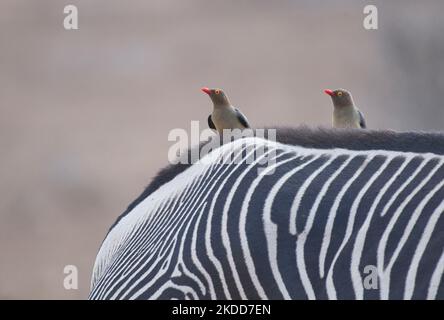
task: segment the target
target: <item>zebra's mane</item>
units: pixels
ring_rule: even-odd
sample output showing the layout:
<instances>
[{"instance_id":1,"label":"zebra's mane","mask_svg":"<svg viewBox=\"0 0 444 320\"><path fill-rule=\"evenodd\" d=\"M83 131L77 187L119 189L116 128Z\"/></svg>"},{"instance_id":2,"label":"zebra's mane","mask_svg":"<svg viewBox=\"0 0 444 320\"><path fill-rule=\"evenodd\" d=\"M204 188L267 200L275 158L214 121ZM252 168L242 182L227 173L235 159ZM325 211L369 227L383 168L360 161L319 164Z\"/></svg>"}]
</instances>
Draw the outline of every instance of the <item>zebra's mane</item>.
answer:
<instances>
[{"instance_id":1,"label":"zebra's mane","mask_svg":"<svg viewBox=\"0 0 444 320\"><path fill-rule=\"evenodd\" d=\"M284 127L272 128L276 130L276 141L282 144L302 147L312 149L341 149L361 151L370 150L379 150L405 152L420 153L431 153L439 155L444 155L444 133L434 132L398 132L391 130L375 130L343 129L325 128L321 127L313 128L305 126L295 127L296 128ZM171 164L160 170L145 189L140 196L136 198L118 218L115 223L111 226L110 230L128 213L138 205L142 201L161 186L170 181L179 174L189 168L192 164L180 164ZM198 148L199 152L209 141L202 143L194 148ZM186 152L188 157L193 151L191 149ZM266 128L265 133L271 128Z\"/></svg>"}]
</instances>

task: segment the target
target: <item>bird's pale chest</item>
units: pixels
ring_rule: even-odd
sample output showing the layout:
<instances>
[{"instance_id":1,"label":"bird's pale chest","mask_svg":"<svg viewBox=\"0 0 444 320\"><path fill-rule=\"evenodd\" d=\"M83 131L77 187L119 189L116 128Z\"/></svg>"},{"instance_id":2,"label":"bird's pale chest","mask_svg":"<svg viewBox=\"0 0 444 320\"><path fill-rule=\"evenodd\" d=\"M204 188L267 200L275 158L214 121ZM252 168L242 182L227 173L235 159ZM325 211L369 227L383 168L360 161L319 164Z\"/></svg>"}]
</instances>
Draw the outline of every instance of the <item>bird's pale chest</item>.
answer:
<instances>
[{"instance_id":1,"label":"bird's pale chest","mask_svg":"<svg viewBox=\"0 0 444 320\"><path fill-rule=\"evenodd\" d=\"M212 114L212 118L213 122L218 130L224 129L235 128L243 128L238 119L235 111L234 108L222 108L218 109L214 109Z\"/></svg>"},{"instance_id":2,"label":"bird's pale chest","mask_svg":"<svg viewBox=\"0 0 444 320\"><path fill-rule=\"evenodd\" d=\"M360 124L359 123L360 121L358 112L353 108L350 108L346 107L344 108L335 108L333 112L333 123L334 127L341 128L360 128Z\"/></svg>"}]
</instances>

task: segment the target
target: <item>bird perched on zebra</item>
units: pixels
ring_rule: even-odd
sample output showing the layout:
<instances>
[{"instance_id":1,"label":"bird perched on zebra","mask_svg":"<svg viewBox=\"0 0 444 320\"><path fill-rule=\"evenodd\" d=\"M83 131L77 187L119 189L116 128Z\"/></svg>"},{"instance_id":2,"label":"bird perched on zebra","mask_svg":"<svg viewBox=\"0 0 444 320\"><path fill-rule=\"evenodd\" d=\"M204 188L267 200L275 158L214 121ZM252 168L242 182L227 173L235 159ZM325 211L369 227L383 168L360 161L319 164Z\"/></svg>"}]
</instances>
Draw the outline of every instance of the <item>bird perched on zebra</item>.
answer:
<instances>
[{"instance_id":1,"label":"bird perched on zebra","mask_svg":"<svg viewBox=\"0 0 444 320\"><path fill-rule=\"evenodd\" d=\"M355 105L352 96L350 92L344 89L340 89L334 90L327 89L323 91L330 96L332 100L334 106L333 117L333 127L338 128L359 128L364 129L367 127L366 124L365 119L362 113Z\"/></svg>"},{"instance_id":2,"label":"bird perched on zebra","mask_svg":"<svg viewBox=\"0 0 444 320\"><path fill-rule=\"evenodd\" d=\"M208 118L208 124L210 128L216 130L222 135L224 129L243 129L250 128L247 118L236 108L232 106L226 94L221 89L215 88L212 89L205 87L201 89L204 93L208 94L211 99L213 103L213 110L212 114Z\"/></svg>"}]
</instances>

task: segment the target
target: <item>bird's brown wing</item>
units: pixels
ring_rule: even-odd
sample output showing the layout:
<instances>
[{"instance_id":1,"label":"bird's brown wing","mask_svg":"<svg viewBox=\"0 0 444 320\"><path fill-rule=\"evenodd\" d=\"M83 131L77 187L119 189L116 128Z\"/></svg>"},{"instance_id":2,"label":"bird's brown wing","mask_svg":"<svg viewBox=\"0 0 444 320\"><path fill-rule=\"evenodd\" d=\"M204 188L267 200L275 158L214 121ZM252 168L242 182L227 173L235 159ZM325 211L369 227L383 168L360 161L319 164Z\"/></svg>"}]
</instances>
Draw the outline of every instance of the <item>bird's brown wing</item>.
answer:
<instances>
[{"instance_id":1,"label":"bird's brown wing","mask_svg":"<svg viewBox=\"0 0 444 320\"><path fill-rule=\"evenodd\" d=\"M360 127L364 129L367 128L365 119L361 111L359 109L358 112L360 120Z\"/></svg>"},{"instance_id":2,"label":"bird's brown wing","mask_svg":"<svg viewBox=\"0 0 444 320\"><path fill-rule=\"evenodd\" d=\"M216 130L216 128L212 120L212 118L210 114L208 117L208 126L212 129Z\"/></svg>"},{"instance_id":3,"label":"bird's brown wing","mask_svg":"<svg viewBox=\"0 0 444 320\"><path fill-rule=\"evenodd\" d=\"M250 126L246 117L236 108L235 109L236 115L240 123L246 128L250 128Z\"/></svg>"}]
</instances>

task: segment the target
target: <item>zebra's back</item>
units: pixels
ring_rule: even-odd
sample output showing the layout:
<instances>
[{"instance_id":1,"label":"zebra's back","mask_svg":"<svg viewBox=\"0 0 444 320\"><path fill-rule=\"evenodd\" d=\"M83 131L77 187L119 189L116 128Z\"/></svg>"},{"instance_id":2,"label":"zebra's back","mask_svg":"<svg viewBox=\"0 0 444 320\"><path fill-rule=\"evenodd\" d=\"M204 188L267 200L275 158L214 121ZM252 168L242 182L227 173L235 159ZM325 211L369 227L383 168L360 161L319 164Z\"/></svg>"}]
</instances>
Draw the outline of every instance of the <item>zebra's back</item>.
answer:
<instances>
[{"instance_id":1,"label":"zebra's back","mask_svg":"<svg viewBox=\"0 0 444 320\"><path fill-rule=\"evenodd\" d=\"M239 161L224 162L222 155L206 164L194 164L151 194L118 222L109 233L103 243L95 263L90 298L95 299L374 299L431 299L444 297L443 273L444 269L444 155L374 150L364 151L310 149L271 142L267 140L248 138L221 147L222 153ZM260 156L249 162L248 155L261 148L275 160L264 167ZM376 283L372 281L372 271L377 273Z\"/></svg>"}]
</instances>

